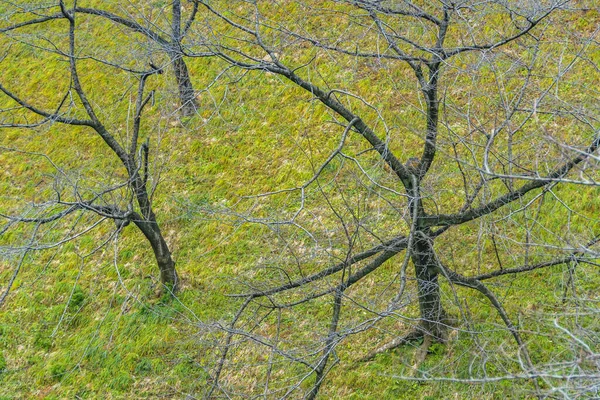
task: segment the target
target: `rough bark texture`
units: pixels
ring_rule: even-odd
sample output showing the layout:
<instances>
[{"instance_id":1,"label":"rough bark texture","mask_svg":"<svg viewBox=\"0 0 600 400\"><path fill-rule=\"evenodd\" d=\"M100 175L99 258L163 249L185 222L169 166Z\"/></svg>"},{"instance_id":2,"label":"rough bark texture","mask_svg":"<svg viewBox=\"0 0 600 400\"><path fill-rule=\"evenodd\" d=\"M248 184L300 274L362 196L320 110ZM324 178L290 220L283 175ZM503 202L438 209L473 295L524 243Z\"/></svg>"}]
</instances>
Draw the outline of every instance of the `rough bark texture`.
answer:
<instances>
[{"instance_id":1,"label":"rough bark texture","mask_svg":"<svg viewBox=\"0 0 600 400\"><path fill-rule=\"evenodd\" d=\"M446 336L445 313L441 301L438 275L440 271L439 264L433 245L434 239L429 228L424 228L423 220L427 216L421 200L419 175L423 172L424 167L427 163L420 162L416 159L409 159L405 166L407 170L411 175L411 183L406 190L411 194L409 204L413 219L413 241L410 252L414 267L418 288L418 296L421 320L419 329L426 336L430 336L436 341L444 341Z\"/></svg>"},{"instance_id":2,"label":"rough bark texture","mask_svg":"<svg viewBox=\"0 0 600 400\"><path fill-rule=\"evenodd\" d=\"M197 102L195 96L193 85L192 85L187 66L184 60L181 48L182 34L182 9L180 0L173 0L172 5L172 16L171 25L172 33L170 47L168 51L171 61L179 92L180 106L180 111L182 116L190 116L196 113L197 108Z\"/></svg>"},{"instance_id":3,"label":"rough bark texture","mask_svg":"<svg viewBox=\"0 0 600 400\"><path fill-rule=\"evenodd\" d=\"M178 289L178 276L175 267L175 263L171 257L171 253L156 221L139 221L136 224L151 244L160 272L160 278L162 283L170 290L175 291Z\"/></svg>"},{"instance_id":4,"label":"rough bark texture","mask_svg":"<svg viewBox=\"0 0 600 400\"><path fill-rule=\"evenodd\" d=\"M158 224L154 218L151 219L153 220L149 221L142 219L134 219L134 222L150 243L154 253L160 272L160 279L167 289L174 292L178 290L179 279L175 268L175 264L168 246L162 234Z\"/></svg>"},{"instance_id":5,"label":"rough bark texture","mask_svg":"<svg viewBox=\"0 0 600 400\"><path fill-rule=\"evenodd\" d=\"M155 258L159 268L161 281L166 288L174 292L178 290L178 276L175 267L175 263L172 258L170 250L163 236L159 226L148 195L145 181L134 168L133 164L129 166L133 177L133 186L136 198L141 211L143 215L135 215L133 220L136 225L142 232L149 242L154 252Z\"/></svg>"},{"instance_id":6,"label":"rough bark texture","mask_svg":"<svg viewBox=\"0 0 600 400\"><path fill-rule=\"evenodd\" d=\"M180 109L182 116L190 116L195 114L198 108L198 104L195 95L194 90L186 63L180 54L172 54L171 57L175 77L178 88L181 107Z\"/></svg>"},{"instance_id":7,"label":"rough bark texture","mask_svg":"<svg viewBox=\"0 0 600 400\"><path fill-rule=\"evenodd\" d=\"M444 323L445 317L445 313L441 302L438 278L439 267L433 248L433 241L424 232L418 231L412 250L412 256L418 287L419 304L421 317L421 327L426 335L430 335L437 341L444 341L446 334L446 328Z\"/></svg>"}]
</instances>

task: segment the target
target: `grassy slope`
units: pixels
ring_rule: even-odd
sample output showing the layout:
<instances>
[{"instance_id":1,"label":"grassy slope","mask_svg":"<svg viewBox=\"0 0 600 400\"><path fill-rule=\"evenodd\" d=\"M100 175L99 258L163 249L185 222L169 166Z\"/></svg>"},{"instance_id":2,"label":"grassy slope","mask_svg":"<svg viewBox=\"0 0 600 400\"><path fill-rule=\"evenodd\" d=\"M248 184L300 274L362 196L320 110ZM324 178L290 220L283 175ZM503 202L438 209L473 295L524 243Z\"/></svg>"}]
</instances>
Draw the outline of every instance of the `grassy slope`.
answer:
<instances>
[{"instance_id":1,"label":"grassy slope","mask_svg":"<svg viewBox=\"0 0 600 400\"><path fill-rule=\"evenodd\" d=\"M112 245L87 257L100 239L108 237L114 226L105 221L93 233L58 248L30 255L5 306L0 311L0 395L9 398L81 398L185 397L185 393L202 393L214 353L214 341L222 338L217 332L213 334L201 324L215 320L228 321L237 305L224 295L239 289L233 278L242 273L253 274L253 266L278 251L276 242L263 226L239 225L235 219L219 212L222 206L236 204L238 196L295 186L311 176L311 163L318 165L336 145L339 129L329 124L325 109L308 101L307 95L268 74L249 74L232 86L222 83L200 96L203 115L181 123L171 112L174 98L169 77L152 78L151 86L158 88L157 106L149 110L144 130L150 137L158 164L164 168L154 202L158 216L174 253L183 282L183 290L176 302L154 296L155 265L141 235L130 226L119 243L118 272L112 262ZM339 348L341 363L332 373L323 389L324 398L457 398L508 397L512 389L502 384L480 386L413 383L396 380L389 374L409 374L414 350L405 349L380 356L373 363L363 364L354 361L380 342L388 339L403 325L393 321ZM124 174L115 157L103 149L101 141L87 130L54 125L30 131L2 130L1 145L45 153L85 184L88 191ZM389 72L366 65L348 65L320 71L379 105L413 105L398 114L395 107L383 107L386 119L393 121L395 145L405 159L420 142L407 123L418 116L414 92L404 70ZM69 84L63 78L66 65L55 56L33 51L28 45L16 45L3 65L3 82L42 106L50 107ZM52 169L44 159L0 151L0 162L4 167L0 191L2 212L10 212L50 194ZM136 83L125 74L82 61L84 84L114 130L126 132L130 85ZM523 309L526 317L551 310L560 302L551 291L533 291L540 280L560 290L563 284L560 267L504 282L509 289L501 289L513 315ZM135 39L105 23L86 18L95 54L108 54L115 59L128 56L128 46L115 46ZM189 63L197 89L205 87L223 67L217 60L197 60ZM468 301L474 320L484 325L499 322L485 302L468 292L457 292ZM437 349L424 367L434 367L449 354L459 354L473 344L461 334L445 348ZM562 200L581 205L591 215L598 211L590 191L564 192ZM477 238L477 224L470 224L455 231L438 244L443 252L459 238ZM395 273L393 262L355 294L367 296ZM259 205L257 215L275 208L290 210L298 206L297 198L279 198ZM481 266L473 249L454 245L453 254L464 265ZM6 283L16 262L0 259L0 280ZM26 228L3 238L3 245L27 236ZM230 374L241 385L250 385L254 375ZM542 355L555 345L540 339L536 343ZM328 303L323 301L315 316L326 320ZM452 205L452 193L445 193L438 203ZM64 22L52 23L50 31L64 32ZM452 166L441 163L434 167L450 175ZM560 214L546 220L547 225L560 224ZM355 139L352 148L357 152L365 146ZM500 334L494 340L510 342L506 335ZM463 374L461 363L450 367ZM63 235L69 224L57 226ZM377 171L385 180L385 170Z\"/></svg>"}]
</instances>

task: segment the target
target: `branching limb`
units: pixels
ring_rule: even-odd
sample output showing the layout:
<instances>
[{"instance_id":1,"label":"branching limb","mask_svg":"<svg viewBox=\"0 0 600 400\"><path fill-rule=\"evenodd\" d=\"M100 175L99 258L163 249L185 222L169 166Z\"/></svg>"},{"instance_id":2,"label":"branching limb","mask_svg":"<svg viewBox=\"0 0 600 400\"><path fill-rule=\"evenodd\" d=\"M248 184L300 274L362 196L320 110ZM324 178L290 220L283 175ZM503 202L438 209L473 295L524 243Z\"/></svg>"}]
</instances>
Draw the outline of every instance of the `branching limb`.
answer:
<instances>
[{"instance_id":1,"label":"branching limb","mask_svg":"<svg viewBox=\"0 0 600 400\"><path fill-rule=\"evenodd\" d=\"M39 228L41 224L39 222L35 227L31 236L30 243L23 252L19 261L8 283L6 288L0 297L0 307L3 305L15 281L26 258L29 252L33 248L31 247L35 241Z\"/></svg>"},{"instance_id":2,"label":"branching limb","mask_svg":"<svg viewBox=\"0 0 600 400\"><path fill-rule=\"evenodd\" d=\"M94 124L94 122L90 120L83 120L71 118L66 118L60 115L58 112L52 113L45 111L32 105L28 102L19 97L1 84L0 85L0 90L9 97L24 108L47 119L42 122L53 121L66 124L80 126L88 126L92 127Z\"/></svg>"},{"instance_id":3,"label":"branching limb","mask_svg":"<svg viewBox=\"0 0 600 400\"><path fill-rule=\"evenodd\" d=\"M268 296L302 286L329 276L359 262L382 252L386 252L395 254L400 251L406 249L407 239L403 236L399 236L384 243L373 247L352 257L345 261L330 267L320 272L275 288L253 293L231 295L231 297L249 297L256 298ZM360 279L369 271L363 271L362 276L358 275L353 279Z\"/></svg>"},{"instance_id":4,"label":"branching limb","mask_svg":"<svg viewBox=\"0 0 600 400\"><path fill-rule=\"evenodd\" d=\"M586 244L583 249L577 250L567 256L553 260L546 261L535 264L500 270L478 275L471 278L479 281L493 278L505 275L532 271L538 269L574 262L584 262L588 259L584 255L589 248L600 241L600 236L597 236Z\"/></svg>"},{"instance_id":5,"label":"branching limb","mask_svg":"<svg viewBox=\"0 0 600 400\"><path fill-rule=\"evenodd\" d=\"M340 290L336 291L334 297L333 308L329 331L321 359L315 369L316 377L316 382L306 398L310 400L315 399L324 380L325 376L325 369L331 354L335 351L336 344L339 339L337 336L337 330L341 312L343 294L346 288L345 286L340 288Z\"/></svg>"},{"instance_id":6,"label":"branching limb","mask_svg":"<svg viewBox=\"0 0 600 400\"><path fill-rule=\"evenodd\" d=\"M137 147L142 114L144 108L153 97L155 91L151 91L144 99L145 86L147 78L155 74L162 74L162 69L156 68L151 64L152 70L144 73L140 78L137 97L136 104L132 137L130 147L129 156L132 160L134 158Z\"/></svg>"},{"instance_id":7,"label":"branching limb","mask_svg":"<svg viewBox=\"0 0 600 400\"><path fill-rule=\"evenodd\" d=\"M443 275L452 283L465 287L475 289L487 297L490 302L495 308L519 346L519 350L523 353L526 362L530 372L535 373L535 369L530 357L527 347L519 332L510 319L503 306L493 293L482 283L478 280L473 278L468 278L461 275L440 264Z\"/></svg>"},{"instance_id":8,"label":"branching limb","mask_svg":"<svg viewBox=\"0 0 600 400\"><path fill-rule=\"evenodd\" d=\"M447 59L453 56L464 52L492 50L501 47L526 35L537 25L563 4L568 3L565 1L549 9L542 15L536 19L533 20L527 19L528 25L517 33L511 36L493 43L460 47L444 52L444 59Z\"/></svg>"},{"instance_id":9,"label":"branching limb","mask_svg":"<svg viewBox=\"0 0 600 400\"><path fill-rule=\"evenodd\" d=\"M559 180L567 174L576 166L591 156L598 148L600 144L600 134L597 132L590 146L582 153L557 168L551 173L545 177L533 180L517 189L497 198L487 204L477 208L473 208L463 213L455 214L445 214L433 215L424 217L424 222L428 226L458 225L478 218L491 213L506 205L510 204L516 200L521 198L531 191L555 182Z\"/></svg>"},{"instance_id":10,"label":"branching limb","mask_svg":"<svg viewBox=\"0 0 600 400\"><path fill-rule=\"evenodd\" d=\"M0 33L4 33L8 32L24 27L38 24L53 20L60 19L64 18L64 16L61 12L56 14L42 17L26 21L8 26L0 29Z\"/></svg>"}]
</instances>

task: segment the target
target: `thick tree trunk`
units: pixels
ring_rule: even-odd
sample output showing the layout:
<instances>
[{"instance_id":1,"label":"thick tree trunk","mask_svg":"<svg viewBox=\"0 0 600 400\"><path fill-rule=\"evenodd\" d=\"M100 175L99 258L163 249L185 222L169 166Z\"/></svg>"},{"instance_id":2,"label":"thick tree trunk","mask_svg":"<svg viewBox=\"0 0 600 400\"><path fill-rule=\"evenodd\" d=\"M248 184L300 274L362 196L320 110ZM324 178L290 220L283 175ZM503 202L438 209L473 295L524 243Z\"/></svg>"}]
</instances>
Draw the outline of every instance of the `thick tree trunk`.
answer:
<instances>
[{"instance_id":1,"label":"thick tree trunk","mask_svg":"<svg viewBox=\"0 0 600 400\"><path fill-rule=\"evenodd\" d=\"M433 247L433 241L424 232L418 231L412 249L412 256L418 287L418 294L421 319L421 328L423 333L431 336L438 341L443 341L446 335L445 316L445 312L442 306L438 278L439 269L437 259Z\"/></svg>"},{"instance_id":2,"label":"thick tree trunk","mask_svg":"<svg viewBox=\"0 0 600 400\"><path fill-rule=\"evenodd\" d=\"M134 222L142 232L150 243L154 253L160 272L160 278L162 283L171 291L177 291L179 282L178 276L175 268L175 264L168 246L160 230L158 223L152 217L153 221L138 220L134 220Z\"/></svg>"},{"instance_id":3,"label":"thick tree trunk","mask_svg":"<svg viewBox=\"0 0 600 400\"><path fill-rule=\"evenodd\" d=\"M183 57L181 48L182 32L182 17L181 0L173 0L172 5L172 16L171 27L172 31L171 46L168 52L172 63L179 93L179 97L181 106L180 111L183 117L190 116L195 114L198 108L193 86L190 78L188 69Z\"/></svg>"},{"instance_id":4,"label":"thick tree trunk","mask_svg":"<svg viewBox=\"0 0 600 400\"><path fill-rule=\"evenodd\" d=\"M173 53L170 56L179 93L179 98L181 106L180 111L182 116L190 116L195 114L198 108L198 104L195 95L194 89L192 84L187 66L181 54Z\"/></svg>"},{"instance_id":5,"label":"thick tree trunk","mask_svg":"<svg viewBox=\"0 0 600 400\"><path fill-rule=\"evenodd\" d=\"M160 272L160 278L162 283L170 290L174 292L178 290L178 276L175 268L175 264L168 246L163 236L153 211L149 197L146 188L146 179L141 177L133 163L129 167L132 172L133 189L139 206L140 206L141 215L135 213L133 221L142 232L150 243L154 253Z\"/></svg>"}]
</instances>

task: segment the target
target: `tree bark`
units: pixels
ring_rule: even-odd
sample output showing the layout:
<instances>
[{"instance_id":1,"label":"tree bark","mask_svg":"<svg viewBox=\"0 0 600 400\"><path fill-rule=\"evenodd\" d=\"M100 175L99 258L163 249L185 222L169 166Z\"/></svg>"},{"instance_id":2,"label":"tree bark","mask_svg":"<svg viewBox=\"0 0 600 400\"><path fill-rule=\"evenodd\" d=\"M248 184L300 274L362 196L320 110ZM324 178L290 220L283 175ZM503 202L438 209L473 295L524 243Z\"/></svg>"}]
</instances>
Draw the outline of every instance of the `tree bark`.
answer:
<instances>
[{"instance_id":1,"label":"tree bark","mask_svg":"<svg viewBox=\"0 0 600 400\"><path fill-rule=\"evenodd\" d=\"M181 54L175 53L171 53L170 56L176 81L178 87L179 99L181 106L180 111L183 116L190 116L195 114L198 108L198 104L195 96L195 92L192 84L187 66Z\"/></svg>"},{"instance_id":2,"label":"tree bark","mask_svg":"<svg viewBox=\"0 0 600 400\"><path fill-rule=\"evenodd\" d=\"M418 295L421 318L420 329L423 329L424 334L432 336L436 341L443 341L446 336L446 327L444 322L446 315L441 302L438 278L439 271L438 262L433 247L433 241L424 231L417 231L414 243L412 249L412 259L415 269L415 273L418 286Z\"/></svg>"},{"instance_id":3,"label":"tree bark","mask_svg":"<svg viewBox=\"0 0 600 400\"><path fill-rule=\"evenodd\" d=\"M180 109L182 116L190 116L195 114L198 107L192 83L190 78L188 69L183 57L181 46L182 35L181 30L181 0L173 0L172 5L172 19L171 23L172 35L171 44L172 48L169 52L170 57L173 67L178 88L181 107Z\"/></svg>"},{"instance_id":4,"label":"tree bark","mask_svg":"<svg viewBox=\"0 0 600 400\"><path fill-rule=\"evenodd\" d=\"M141 220L134 220L134 222L142 232L150 243L154 252L155 258L159 268L161 282L165 285L167 289L174 292L178 290L179 282L178 275L176 271L175 264L168 246L161 232L158 224L154 218L150 221ZM152 217L154 217L153 212Z\"/></svg>"},{"instance_id":5,"label":"tree bark","mask_svg":"<svg viewBox=\"0 0 600 400\"><path fill-rule=\"evenodd\" d=\"M427 215L421 200L419 175L423 172L424 164L416 159L409 159L405 165L406 169L411 175L411 182L407 189L409 196L409 207L412 215L414 231L410 252L415 271L421 320L418 330L437 341L444 341L446 336L445 313L441 301L438 277L440 270L439 263L433 245L434 239L429 228L423 227L423 221Z\"/></svg>"},{"instance_id":6,"label":"tree bark","mask_svg":"<svg viewBox=\"0 0 600 400\"><path fill-rule=\"evenodd\" d=\"M173 292L178 291L178 276L175 267L175 263L172 258L170 250L161 231L152 208L151 202L147 192L145 179L141 177L133 164L128 167L131 172L133 184L133 189L142 215L134 213L133 221L142 232L150 243L154 253L160 272L160 279L167 289Z\"/></svg>"}]
</instances>

